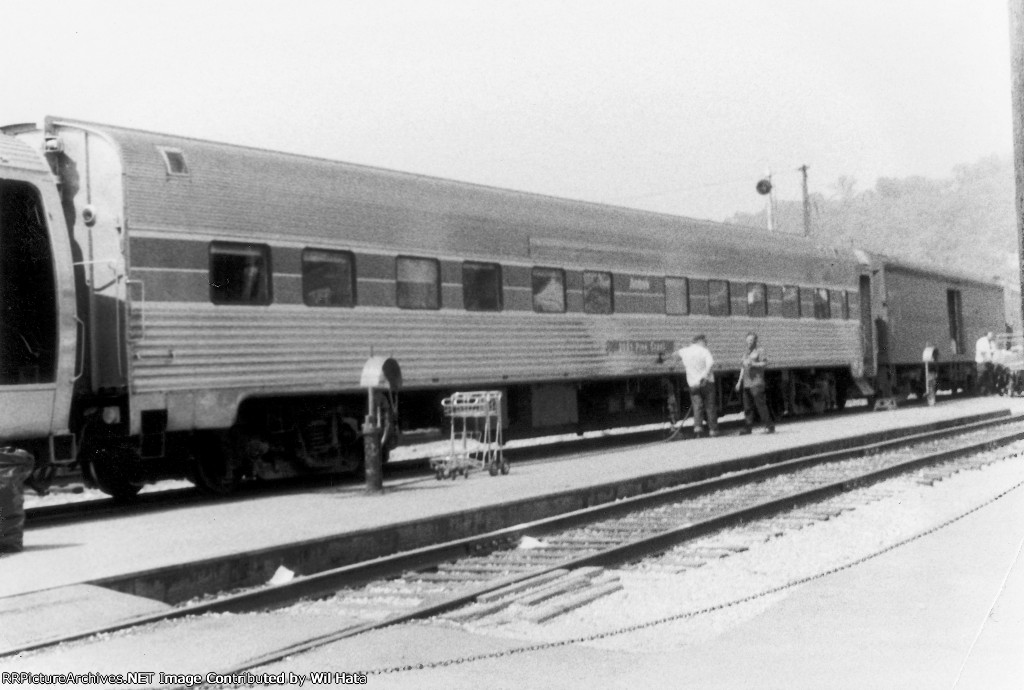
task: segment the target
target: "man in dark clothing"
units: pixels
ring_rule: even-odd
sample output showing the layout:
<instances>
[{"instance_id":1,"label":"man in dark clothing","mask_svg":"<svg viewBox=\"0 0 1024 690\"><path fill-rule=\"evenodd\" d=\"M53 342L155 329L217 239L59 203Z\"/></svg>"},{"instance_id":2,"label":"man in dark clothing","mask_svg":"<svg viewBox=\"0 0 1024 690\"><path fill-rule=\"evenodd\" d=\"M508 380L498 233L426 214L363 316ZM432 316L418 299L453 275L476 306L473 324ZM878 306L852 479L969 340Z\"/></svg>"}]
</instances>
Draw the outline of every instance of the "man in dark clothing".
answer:
<instances>
[{"instance_id":1,"label":"man in dark clothing","mask_svg":"<svg viewBox=\"0 0 1024 690\"><path fill-rule=\"evenodd\" d=\"M746 426L739 434L750 434L754 423L754 412L755 408L760 419L765 425L765 433L773 433L775 429L773 421L766 402L766 393L765 370L767 366L767 359L759 346L756 333L751 332L746 335L747 351L742 361L742 371L736 387L737 391L741 392Z\"/></svg>"}]
</instances>

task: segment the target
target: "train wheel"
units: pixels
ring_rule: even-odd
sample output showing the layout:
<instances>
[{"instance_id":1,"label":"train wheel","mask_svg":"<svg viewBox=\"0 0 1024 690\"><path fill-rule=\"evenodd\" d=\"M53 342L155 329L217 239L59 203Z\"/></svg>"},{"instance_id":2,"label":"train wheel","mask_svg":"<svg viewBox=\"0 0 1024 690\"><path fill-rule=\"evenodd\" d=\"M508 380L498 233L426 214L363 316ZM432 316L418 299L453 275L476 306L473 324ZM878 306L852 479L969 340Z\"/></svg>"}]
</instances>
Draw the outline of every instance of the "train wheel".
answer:
<instances>
[{"instance_id":1,"label":"train wheel","mask_svg":"<svg viewBox=\"0 0 1024 690\"><path fill-rule=\"evenodd\" d=\"M116 441L107 446L91 448L84 463L84 471L92 484L118 501L128 501L138 494L144 484L136 478L134 470L138 460L134 451L122 443Z\"/></svg>"},{"instance_id":2,"label":"train wheel","mask_svg":"<svg viewBox=\"0 0 1024 690\"><path fill-rule=\"evenodd\" d=\"M200 491L214 495L226 495L232 493L238 486L240 479L234 461L231 444L226 432L207 432L198 434L195 439L190 464L190 479Z\"/></svg>"}]
</instances>

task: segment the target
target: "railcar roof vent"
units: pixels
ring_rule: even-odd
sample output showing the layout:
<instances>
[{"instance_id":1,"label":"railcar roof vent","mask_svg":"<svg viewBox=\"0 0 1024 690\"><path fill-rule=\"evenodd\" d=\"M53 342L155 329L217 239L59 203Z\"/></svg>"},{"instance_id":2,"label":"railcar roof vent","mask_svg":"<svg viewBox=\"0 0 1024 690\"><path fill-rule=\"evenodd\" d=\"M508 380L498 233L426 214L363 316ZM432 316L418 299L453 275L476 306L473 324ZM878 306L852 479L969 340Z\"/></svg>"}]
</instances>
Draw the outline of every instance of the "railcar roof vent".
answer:
<instances>
[{"instance_id":1,"label":"railcar roof vent","mask_svg":"<svg viewBox=\"0 0 1024 690\"><path fill-rule=\"evenodd\" d=\"M168 174L174 176L188 176L190 173L183 151L177 148L163 147L157 147L163 157Z\"/></svg>"}]
</instances>

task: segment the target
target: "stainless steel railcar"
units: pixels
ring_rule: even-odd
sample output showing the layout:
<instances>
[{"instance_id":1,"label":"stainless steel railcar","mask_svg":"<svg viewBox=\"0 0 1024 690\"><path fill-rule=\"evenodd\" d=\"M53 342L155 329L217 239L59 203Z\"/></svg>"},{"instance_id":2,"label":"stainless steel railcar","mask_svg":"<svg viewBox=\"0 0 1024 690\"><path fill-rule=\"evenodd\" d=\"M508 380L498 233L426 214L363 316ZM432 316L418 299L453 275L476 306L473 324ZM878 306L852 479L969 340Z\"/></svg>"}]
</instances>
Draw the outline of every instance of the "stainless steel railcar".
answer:
<instances>
[{"instance_id":1,"label":"stainless steel railcar","mask_svg":"<svg viewBox=\"0 0 1024 690\"><path fill-rule=\"evenodd\" d=\"M362 462L358 424L367 404L358 377L371 352L396 358L404 371L401 410L383 405L393 427L419 428L438 423L440 397L452 390L487 387L506 391L506 424L514 435L589 429L661 419L679 372L662 356L700 332L707 334L727 382L738 368L746 331L758 331L770 355L773 402L780 411L839 406L854 382L869 393L875 364L872 340L870 261L855 252L709 222L504 190L324 160L50 117L42 125L5 126L0 159L0 251L5 256L0 281L5 303L0 438L29 446L43 462L78 459L94 482L113 495L127 495L154 477L187 475L208 488L227 489L242 475L267 477L351 468Z\"/></svg>"}]
</instances>

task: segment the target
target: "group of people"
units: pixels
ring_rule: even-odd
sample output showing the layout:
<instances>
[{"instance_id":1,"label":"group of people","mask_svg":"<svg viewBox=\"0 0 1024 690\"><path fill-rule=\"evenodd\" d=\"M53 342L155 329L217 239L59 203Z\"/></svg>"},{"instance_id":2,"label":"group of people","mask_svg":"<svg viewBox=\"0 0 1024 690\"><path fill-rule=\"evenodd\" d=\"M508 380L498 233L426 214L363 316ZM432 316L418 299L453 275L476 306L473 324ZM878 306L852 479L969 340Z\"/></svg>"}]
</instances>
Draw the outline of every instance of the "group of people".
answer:
<instances>
[{"instance_id":1,"label":"group of people","mask_svg":"<svg viewBox=\"0 0 1024 690\"><path fill-rule=\"evenodd\" d=\"M691 344L678 350L675 354L684 366L694 420L693 431L695 436L707 436L714 437L719 435L718 420L717 389L714 370L715 362L707 344L706 336L701 334L694 337ZM751 331L746 337L746 352L741 363L741 372L734 390L741 394L745 423L740 435L752 433L756 415L764 426L764 433L774 433L774 420L767 405L765 371L768 363L764 351L758 345L758 335ZM982 394L993 394L998 392L996 357L997 351L993 332L988 332L976 341L977 386Z\"/></svg>"},{"instance_id":2,"label":"group of people","mask_svg":"<svg viewBox=\"0 0 1024 690\"><path fill-rule=\"evenodd\" d=\"M975 349L976 377L976 389L978 393L984 395L1005 394L1009 395L1020 394L1024 385L1021 368L1021 354L1019 346L1011 350L1010 343L1006 343L1004 348L998 347L995 340L994 333L990 331L977 340Z\"/></svg>"},{"instance_id":3,"label":"group of people","mask_svg":"<svg viewBox=\"0 0 1024 690\"><path fill-rule=\"evenodd\" d=\"M694 420L693 433L698 436L706 435L713 437L719 435L714 367L714 359L707 345L706 337L702 334L694 337L691 344L678 350L676 354L684 366ZM751 434L754 425L755 411L763 424L765 433L774 433L774 423L767 404L765 373L768 362L763 350L759 347L757 333L749 332L746 337L746 352L741 363L741 373L735 389L741 394L745 421L745 427L739 434Z\"/></svg>"}]
</instances>

